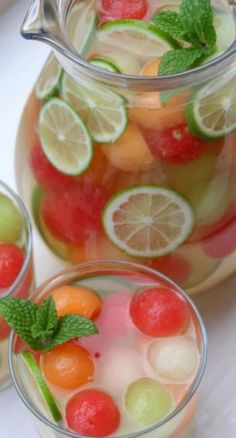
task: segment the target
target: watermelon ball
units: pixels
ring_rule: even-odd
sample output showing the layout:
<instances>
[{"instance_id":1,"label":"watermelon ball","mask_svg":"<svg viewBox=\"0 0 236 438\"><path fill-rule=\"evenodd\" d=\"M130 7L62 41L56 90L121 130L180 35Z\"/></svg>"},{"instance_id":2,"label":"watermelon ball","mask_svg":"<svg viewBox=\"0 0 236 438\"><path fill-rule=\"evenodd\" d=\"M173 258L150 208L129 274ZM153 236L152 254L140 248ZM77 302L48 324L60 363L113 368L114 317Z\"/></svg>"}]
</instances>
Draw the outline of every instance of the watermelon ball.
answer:
<instances>
[{"instance_id":1,"label":"watermelon ball","mask_svg":"<svg viewBox=\"0 0 236 438\"><path fill-rule=\"evenodd\" d=\"M157 160L161 160L167 162L177 164L184 164L192 161L196 159L205 151L206 147L206 142L196 137L189 132L188 127L184 124L182 124L177 126L165 129L161 131L159 130L144 130L143 133L145 139L153 155Z\"/></svg>"},{"instance_id":2,"label":"watermelon ball","mask_svg":"<svg viewBox=\"0 0 236 438\"><path fill-rule=\"evenodd\" d=\"M120 422L120 414L118 408L111 397L104 392L92 389L88 389L77 393L69 400L66 406L66 419L70 429L84 436L97 437L103 437L114 433L118 427Z\"/></svg>"},{"instance_id":3,"label":"watermelon ball","mask_svg":"<svg viewBox=\"0 0 236 438\"><path fill-rule=\"evenodd\" d=\"M31 168L34 176L36 180L40 185L46 189L56 191L62 191L66 189L73 183L73 179L69 176L64 174L55 168L48 160L39 144L34 144L30 151L30 155L29 159Z\"/></svg>"},{"instance_id":4,"label":"watermelon ball","mask_svg":"<svg viewBox=\"0 0 236 438\"><path fill-rule=\"evenodd\" d=\"M7 288L11 286L16 279L20 272L24 263L25 255L24 251L16 245L12 244L0 244L0 288Z\"/></svg>"},{"instance_id":5,"label":"watermelon ball","mask_svg":"<svg viewBox=\"0 0 236 438\"><path fill-rule=\"evenodd\" d=\"M165 287L154 287L145 290L140 293L135 295L131 302L130 309L130 314L134 324L140 331L146 335L156 337L162 337L175 336L184 332L187 328L189 322L190 314L188 303L174 291Z\"/></svg>"},{"instance_id":6,"label":"watermelon ball","mask_svg":"<svg viewBox=\"0 0 236 438\"><path fill-rule=\"evenodd\" d=\"M142 19L147 12L147 0L102 0L101 4L101 8L99 12L100 22L103 23L118 19Z\"/></svg>"},{"instance_id":7,"label":"watermelon ball","mask_svg":"<svg viewBox=\"0 0 236 438\"><path fill-rule=\"evenodd\" d=\"M162 385L156 380L147 378L143 378L134 382L129 386L125 395L125 406L129 415L136 424L142 427L148 426L162 420L170 412L172 405L172 400L170 395L163 385Z\"/></svg>"},{"instance_id":8,"label":"watermelon ball","mask_svg":"<svg viewBox=\"0 0 236 438\"><path fill-rule=\"evenodd\" d=\"M73 245L83 245L88 238L102 230L101 214L104 206L109 196L104 188L90 184L85 184L81 183L74 186L62 193L49 192L42 201L41 210L43 220L51 233L62 242Z\"/></svg>"},{"instance_id":9,"label":"watermelon ball","mask_svg":"<svg viewBox=\"0 0 236 438\"><path fill-rule=\"evenodd\" d=\"M3 243L15 243L20 237L23 231L23 220L22 216L20 212L12 200L8 197L0 193L0 241Z\"/></svg>"}]
</instances>

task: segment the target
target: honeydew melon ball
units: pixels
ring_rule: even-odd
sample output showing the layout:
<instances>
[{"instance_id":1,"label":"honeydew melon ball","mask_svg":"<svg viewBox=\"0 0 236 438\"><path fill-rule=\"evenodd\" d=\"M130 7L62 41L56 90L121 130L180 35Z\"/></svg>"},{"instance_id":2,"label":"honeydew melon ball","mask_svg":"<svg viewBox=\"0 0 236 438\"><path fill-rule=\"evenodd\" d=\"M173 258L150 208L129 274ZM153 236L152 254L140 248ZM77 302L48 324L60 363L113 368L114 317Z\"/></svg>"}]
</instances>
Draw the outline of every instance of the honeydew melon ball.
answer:
<instances>
[{"instance_id":1,"label":"honeydew melon ball","mask_svg":"<svg viewBox=\"0 0 236 438\"><path fill-rule=\"evenodd\" d=\"M5 243L13 243L17 242L21 235L23 231L23 220L22 216L20 212L12 200L7 196L1 193L0 194L0 242Z\"/></svg>"},{"instance_id":2,"label":"honeydew melon ball","mask_svg":"<svg viewBox=\"0 0 236 438\"><path fill-rule=\"evenodd\" d=\"M199 354L197 345L194 339L187 336L180 336L178 337L174 337L156 340L150 344L147 354L149 363L153 369L155 371L162 377L169 381L178 383L187 381L189 379L195 374L199 361Z\"/></svg>"},{"instance_id":3,"label":"honeydew melon ball","mask_svg":"<svg viewBox=\"0 0 236 438\"><path fill-rule=\"evenodd\" d=\"M137 380L130 384L125 395L125 406L130 417L138 426L144 427L158 422L170 413L172 405L172 399L167 389L156 380L148 378L143 378L138 380Z\"/></svg>"}]
</instances>

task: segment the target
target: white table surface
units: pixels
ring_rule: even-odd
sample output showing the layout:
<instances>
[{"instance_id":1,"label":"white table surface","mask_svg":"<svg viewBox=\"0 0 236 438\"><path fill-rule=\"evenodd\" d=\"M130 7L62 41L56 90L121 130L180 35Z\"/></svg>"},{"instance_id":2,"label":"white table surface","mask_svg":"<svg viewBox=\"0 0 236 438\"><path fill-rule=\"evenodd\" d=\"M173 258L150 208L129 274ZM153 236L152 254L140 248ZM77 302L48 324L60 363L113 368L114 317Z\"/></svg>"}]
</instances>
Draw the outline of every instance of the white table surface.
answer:
<instances>
[{"instance_id":1,"label":"white table surface","mask_svg":"<svg viewBox=\"0 0 236 438\"><path fill-rule=\"evenodd\" d=\"M236 432L236 278L236 274L217 287L194 298L204 318L208 333L209 341L209 357L207 370L203 385L199 409L194 424L193 430L187 434L187 438L236 438ZM24 41L19 34L19 28L24 16L29 0L16 0L4 15L0 16L0 177L15 189L14 166L14 146L18 122L27 96L33 85L41 67L48 54L48 48L42 44ZM13 388L0 393L0 438L37 438L36 430L26 409L18 398ZM36 273L38 282L49 275L50 266L46 268L44 262L45 248L35 234L34 241Z\"/></svg>"}]
</instances>

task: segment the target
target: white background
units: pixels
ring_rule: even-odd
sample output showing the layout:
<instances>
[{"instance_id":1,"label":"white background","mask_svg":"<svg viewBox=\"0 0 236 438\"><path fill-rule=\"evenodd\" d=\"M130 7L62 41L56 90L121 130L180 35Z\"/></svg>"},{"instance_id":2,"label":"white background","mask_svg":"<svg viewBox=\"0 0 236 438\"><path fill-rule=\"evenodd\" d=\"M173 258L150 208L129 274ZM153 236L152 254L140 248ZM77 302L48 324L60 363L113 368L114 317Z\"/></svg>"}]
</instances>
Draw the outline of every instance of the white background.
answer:
<instances>
[{"instance_id":1,"label":"white background","mask_svg":"<svg viewBox=\"0 0 236 438\"><path fill-rule=\"evenodd\" d=\"M236 274L219 286L195 298L195 302L199 307L203 315L209 336L209 359L206 375L203 383L202 394L199 408L192 431L188 434L187 438L236 438ZM17 126L24 103L48 54L48 48L42 44L24 41L19 34L19 29L29 2L28 0L17 0L0 19L0 178L15 188L14 167L14 148ZM37 438L37 434L26 409L18 398L13 388L0 393L0 438ZM38 282L47 276L49 268L44 259L44 248L38 239L38 236L34 236L35 262Z\"/></svg>"}]
</instances>

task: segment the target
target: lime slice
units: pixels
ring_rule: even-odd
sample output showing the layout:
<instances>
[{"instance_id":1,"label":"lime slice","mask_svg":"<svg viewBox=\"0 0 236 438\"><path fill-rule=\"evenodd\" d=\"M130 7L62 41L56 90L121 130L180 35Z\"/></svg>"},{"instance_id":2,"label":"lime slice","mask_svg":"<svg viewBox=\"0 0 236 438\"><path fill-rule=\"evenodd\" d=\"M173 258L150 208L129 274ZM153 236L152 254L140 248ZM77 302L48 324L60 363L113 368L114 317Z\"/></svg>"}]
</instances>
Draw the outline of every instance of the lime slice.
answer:
<instances>
[{"instance_id":1,"label":"lime slice","mask_svg":"<svg viewBox=\"0 0 236 438\"><path fill-rule=\"evenodd\" d=\"M194 91L189 97L189 102L186 111L186 117L189 128L193 134L204 139L216 139L221 138L230 133L236 129L236 77L233 69L224 76L224 78L218 78L199 89Z\"/></svg>"},{"instance_id":2,"label":"lime slice","mask_svg":"<svg viewBox=\"0 0 236 438\"><path fill-rule=\"evenodd\" d=\"M108 238L118 247L130 255L138 257L154 258L170 253L183 243L191 233L194 223L194 216L193 211L189 203L182 197L173 191L159 186L142 186L140 185L120 192L110 199L104 209L103 224Z\"/></svg>"},{"instance_id":3,"label":"lime slice","mask_svg":"<svg viewBox=\"0 0 236 438\"><path fill-rule=\"evenodd\" d=\"M23 383L26 387L31 399L35 404L42 414L59 423L62 417L52 394L45 380L37 363L31 353L25 351L17 355L18 365Z\"/></svg>"},{"instance_id":4,"label":"lime slice","mask_svg":"<svg viewBox=\"0 0 236 438\"><path fill-rule=\"evenodd\" d=\"M218 7L214 7L214 24L216 32L217 38L217 55L218 55L226 50L232 44L235 39L236 30L235 25L235 21L232 13L228 13L230 12Z\"/></svg>"},{"instance_id":5,"label":"lime slice","mask_svg":"<svg viewBox=\"0 0 236 438\"><path fill-rule=\"evenodd\" d=\"M154 25L137 20L123 19L121 20L114 20L102 26L98 34L98 38L106 44L118 47L119 49L128 51L137 56L147 56L151 58L156 58L161 57L164 53L172 48L179 46L176 41L166 35Z\"/></svg>"},{"instance_id":6,"label":"lime slice","mask_svg":"<svg viewBox=\"0 0 236 438\"><path fill-rule=\"evenodd\" d=\"M121 72L111 59L97 56L90 61L90 63L97 67L108 71L117 73L121 73Z\"/></svg>"},{"instance_id":7,"label":"lime slice","mask_svg":"<svg viewBox=\"0 0 236 438\"><path fill-rule=\"evenodd\" d=\"M39 118L39 125L38 127L41 144L45 154L54 167L66 174L73 175L79 175L87 169L93 157L93 149L91 139L88 130L81 119L72 108L63 101L57 98L53 98L46 103L41 110Z\"/></svg>"},{"instance_id":8,"label":"lime slice","mask_svg":"<svg viewBox=\"0 0 236 438\"><path fill-rule=\"evenodd\" d=\"M55 95L59 92L62 73L62 68L54 56L55 55L50 55L37 81L35 91L36 91L36 95L40 100L44 100Z\"/></svg>"},{"instance_id":9,"label":"lime slice","mask_svg":"<svg viewBox=\"0 0 236 438\"><path fill-rule=\"evenodd\" d=\"M62 83L62 96L75 110L80 115L87 127L94 141L101 143L113 143L121 136L125 129L127 124L127 111L124 98L105 87L87 83L81 81L77 82L67 74L65 74Z\"/></svg>"},{"instance_id":10,"label":"lime slice","mask_svg":"<svg viewBox=\"0 0 236 438\"><path fill-rule=\"evenodd\" d=\"M83 56L87 54L91 43L96 32L97 23L97 19L96 12L94 7L94 3L92 0L90 3L84 2L77 3L72 7L70 12L69 12L66 24L66 28L68 35L70 41L77 52Z\"/></svg>"}]
</instances>

